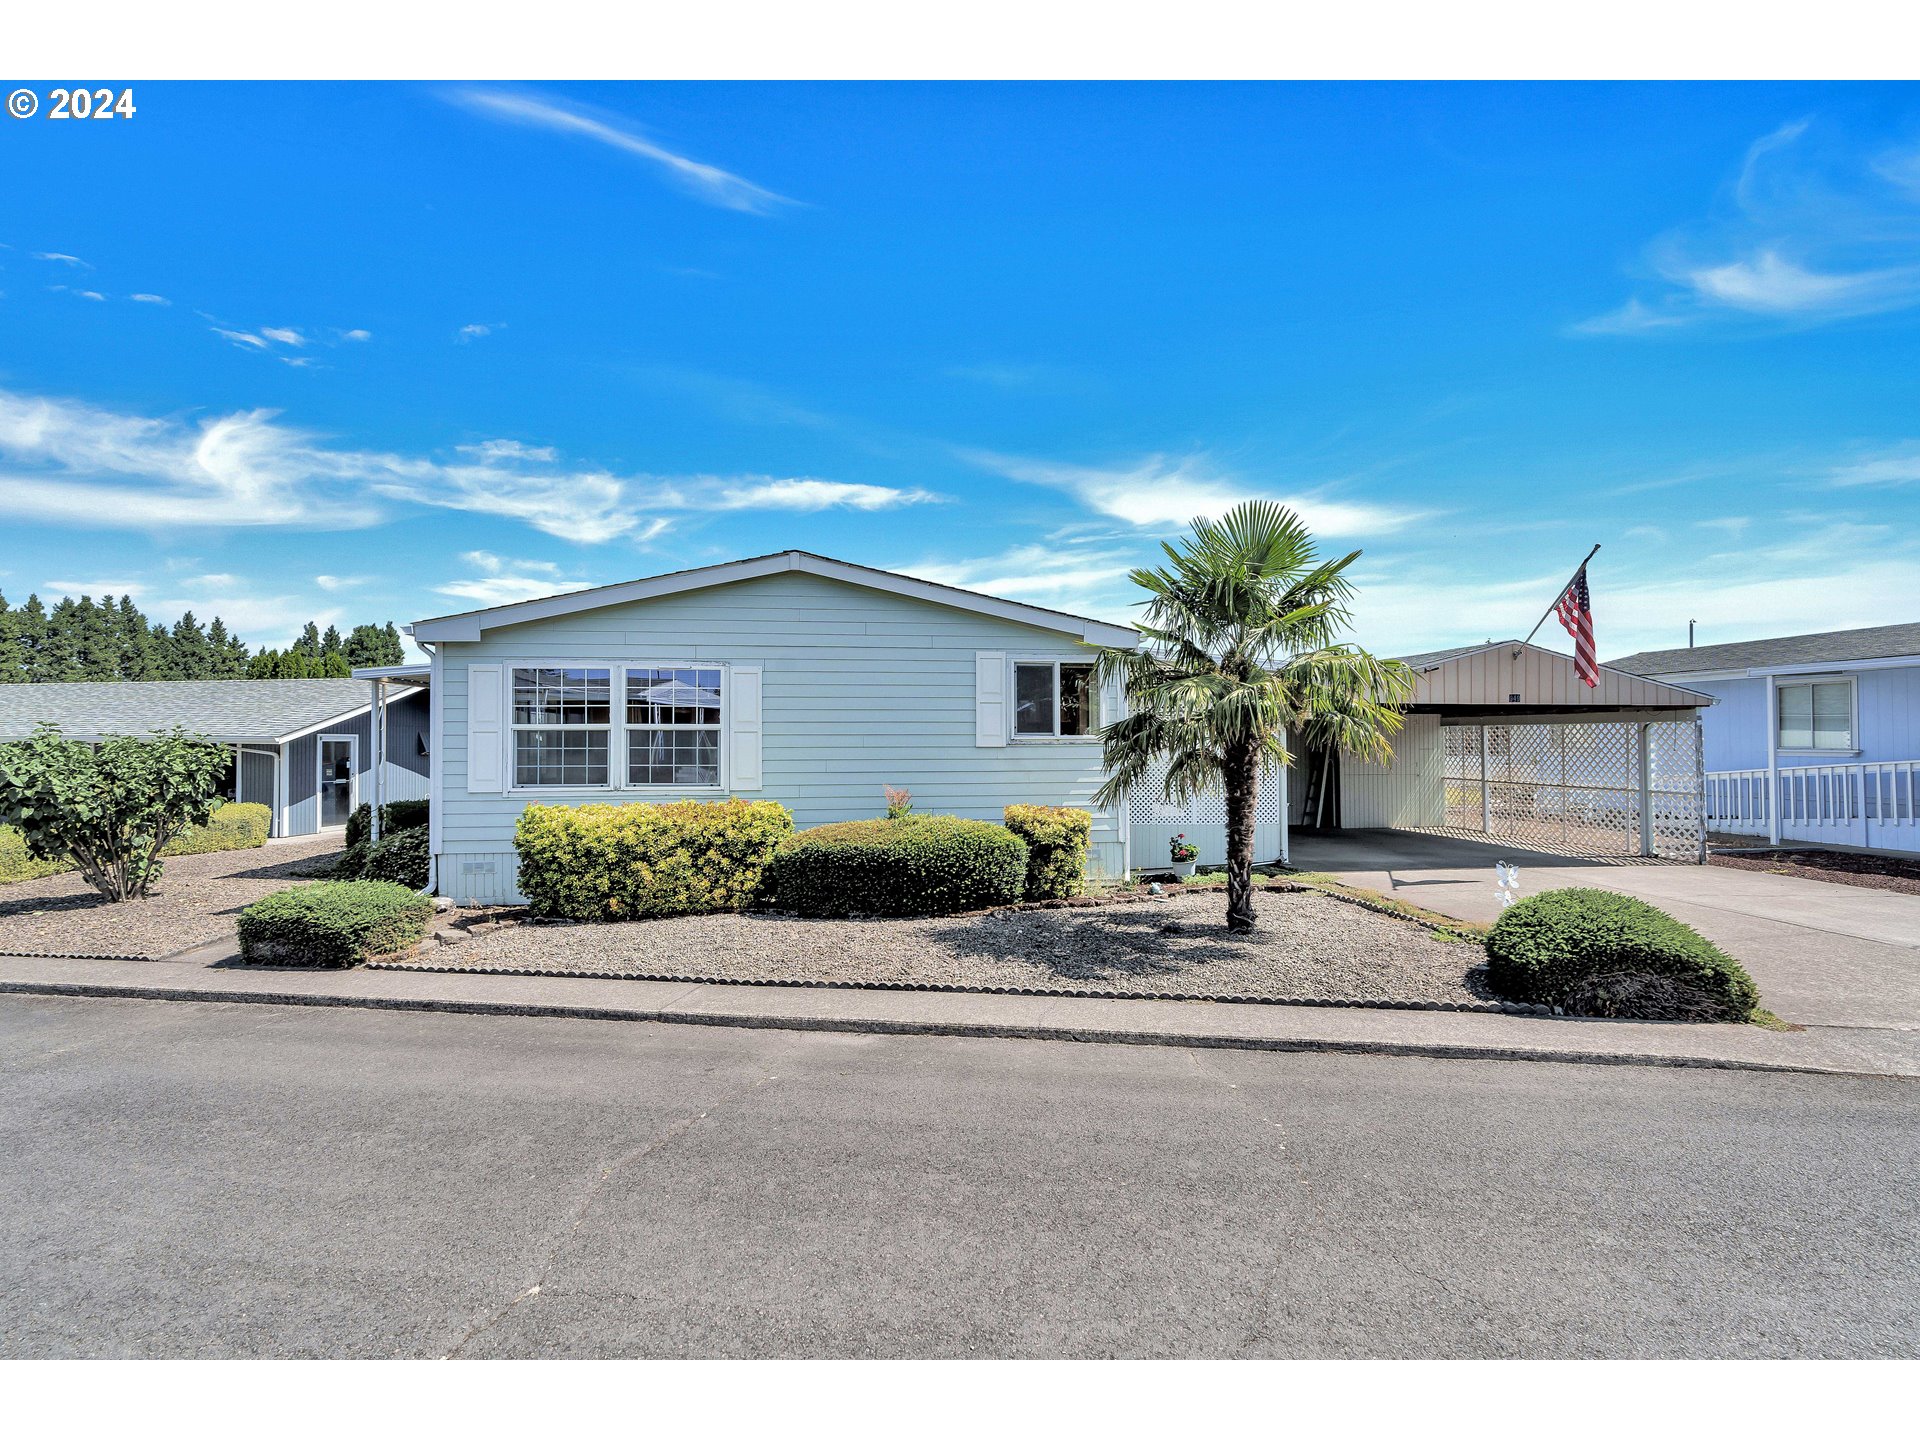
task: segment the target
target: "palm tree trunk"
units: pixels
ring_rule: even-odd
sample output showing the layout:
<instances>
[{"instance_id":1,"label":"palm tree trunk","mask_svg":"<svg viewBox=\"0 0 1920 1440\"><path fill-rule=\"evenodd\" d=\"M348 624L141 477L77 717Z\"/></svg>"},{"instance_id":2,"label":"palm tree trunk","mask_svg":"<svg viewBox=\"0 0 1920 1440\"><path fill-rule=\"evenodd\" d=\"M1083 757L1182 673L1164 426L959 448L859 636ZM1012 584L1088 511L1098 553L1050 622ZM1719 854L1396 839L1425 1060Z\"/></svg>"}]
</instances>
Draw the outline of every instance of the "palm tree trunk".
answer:
<instances>
[{"instance_id":1,"label":"palm tree trunk","mask_svg":"<svg viewBox=\"0 0 1920 1440\"><path fill-rule=\"evenodd\" d=\"M1254 819L1259 775L1258 754L1251 746L1238 746L1228 753L1224 770L1227 817L1227 858L1228 930L1234 932L1251 931L1255 926L1251 871L1254 853Z\"/></svg>"}]
</instances>

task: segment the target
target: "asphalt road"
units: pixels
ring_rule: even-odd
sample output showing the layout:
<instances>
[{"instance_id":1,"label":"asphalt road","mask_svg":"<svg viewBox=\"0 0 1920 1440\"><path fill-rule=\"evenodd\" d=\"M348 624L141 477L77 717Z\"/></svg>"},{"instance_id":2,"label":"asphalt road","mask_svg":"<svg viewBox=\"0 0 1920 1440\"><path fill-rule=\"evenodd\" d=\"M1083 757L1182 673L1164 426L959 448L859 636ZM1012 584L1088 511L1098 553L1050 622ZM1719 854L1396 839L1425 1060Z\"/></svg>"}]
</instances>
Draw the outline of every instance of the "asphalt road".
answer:
<instances>
[{"instance_id":1,"label":"asphalt road","mask_svg":"<svg viewBox=\"0 0 1920 1440\"><path fill-rule=\"evenodd\" d=\"M1920 1084L1825 1077L788 1033L684 1026L8 996L0 1011L0 1354L173 1356L954 1355L1482 1356L1915 1354L1920 1335Z\"/></svg>"}]
</instances>

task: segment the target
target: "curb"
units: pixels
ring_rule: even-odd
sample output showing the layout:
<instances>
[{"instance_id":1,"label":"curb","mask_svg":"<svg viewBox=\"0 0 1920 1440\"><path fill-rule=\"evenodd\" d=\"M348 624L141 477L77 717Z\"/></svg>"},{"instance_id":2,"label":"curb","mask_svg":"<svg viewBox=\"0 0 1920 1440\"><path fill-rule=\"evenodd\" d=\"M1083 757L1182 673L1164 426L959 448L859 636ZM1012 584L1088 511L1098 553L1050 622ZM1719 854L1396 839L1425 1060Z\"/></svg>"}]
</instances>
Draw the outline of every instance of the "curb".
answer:
<instances>
[{"instance_id":1,"label":"curb","mask_svg":"<svg viewBox=\"0 0 1920 1440\"><path fill-rule=\"evenodd\" d=\"M1733 1058L1624 1052L1597 1053L1540 1047L1433 1042L1237 1036L1012 1023L711 1014L688 1011L494 1001L307 994L264 991L243 992L91 983L0 981L0 994L332 1008L701 1025L730 1028L1047 1041L1289 1053L1314 1053L1806 1074L1875 1079L1902 1078L1881 1072Z\"/></svg>"},{"instance_id":2,"label":"curb","mask_svg":"<svg viewBox=\"0 0 1920 1440\"><path fill-rule=\"evenodd\" d=\"M672 973L394 962L369 960L363 968L373 971L501 976L524 978L581 979L687 984L703 986L917 992L1132 1001L1139 1000L1290 1007L1493 1014L1546 1018L1554 1015L1551 1006L1500 1001L1462 1002L1350 998L1250 996L1212 993L1122 992L1078 989L966 985L934 982L831 980L755 977L746 978Z\"/></svg>"}]
</instances>

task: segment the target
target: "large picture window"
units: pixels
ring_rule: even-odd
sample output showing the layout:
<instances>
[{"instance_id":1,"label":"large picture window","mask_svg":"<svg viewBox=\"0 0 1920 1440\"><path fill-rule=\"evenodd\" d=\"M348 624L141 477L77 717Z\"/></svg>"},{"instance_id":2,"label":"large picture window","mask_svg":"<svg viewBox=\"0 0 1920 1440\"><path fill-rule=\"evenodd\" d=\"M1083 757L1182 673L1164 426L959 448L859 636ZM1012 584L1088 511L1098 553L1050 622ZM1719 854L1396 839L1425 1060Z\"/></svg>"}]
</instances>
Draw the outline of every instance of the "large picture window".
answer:
<instances>
[{"instance_id":1,"label":"large picture window","mask_svg":"<svg viewBox=\"0 0 1920 1440\"><path fill-rule=\"evenodd\" d=\"M611 669L610 668L517 668L513 670L512 721L513 781L519 787L605 787L609 781L609 746L611 730Z\"/></svg>"},{"instance_id":2,"label":"large picture window","mask_svg":"<svg viewBox=\"0 0 1920 1440\"><path fill-rule=\"evenodd\" d=\"M717 668L630 669L625 672L625 719L627 742L627 784L635 786L711 787L720 785L722 672Z\"/></svg>"},{"instance_id":3,"label":"large picture window","mask_svg":"<svg viewBox=\"0 0 1920 1440\"><path fill-rule=\"evenodd\" d=\"M1857 749L1853 710L1853 686L1847 680L1778 685L1778 747L1783 750L1818 750L1851 751Z\"/></svg>"},{"instance_id":4,"label":"large picture window","mask_svg":"<svg viewBox=\"0 0 1920 1440\"><path fill-rule=\"evenodd\" d=\"M1022 661L1014 664L1014 733L1016 737L1090 737L1097 733L1101 724L1093 664L1088 662Z\"/></svg>"}]
</instances>

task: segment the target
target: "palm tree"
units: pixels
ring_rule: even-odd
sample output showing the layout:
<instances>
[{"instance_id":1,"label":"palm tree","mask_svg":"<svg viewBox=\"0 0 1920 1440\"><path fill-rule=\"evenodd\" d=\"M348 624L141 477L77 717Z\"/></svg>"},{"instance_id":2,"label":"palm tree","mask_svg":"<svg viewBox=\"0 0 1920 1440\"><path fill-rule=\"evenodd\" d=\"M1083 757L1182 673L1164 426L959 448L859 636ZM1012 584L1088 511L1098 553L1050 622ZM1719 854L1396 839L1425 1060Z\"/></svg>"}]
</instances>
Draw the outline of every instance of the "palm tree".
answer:
<instances>
[{"instance_id":1,"label":"palm tree","mask_svg":"<svg viewBox=\"0 0 1920 1440\"><path fill-rule=\"evenodd\" d=\"M1386 761L1414 680L1408 668L1336 639L1349 623L1353 587L1345 572L1361 552L1323 563L1300 516L1276 502L1247 502L1217 520L1196 518L1189 539L1163 544L1167 565L1133 570L1129 579L1147 591L1140 649L1102 648L1098 671L1123 680L1130 713L1103 728L1103 758L1108 774L1095 803L1110 804L1165 762L1164 799L1184 803L1203 791L1224 788L1227 812L1229 930L1253 929L1252 874L1255 806L1262 773L1290 765L1289 738Z\"/></svg>"}]
</instances>

